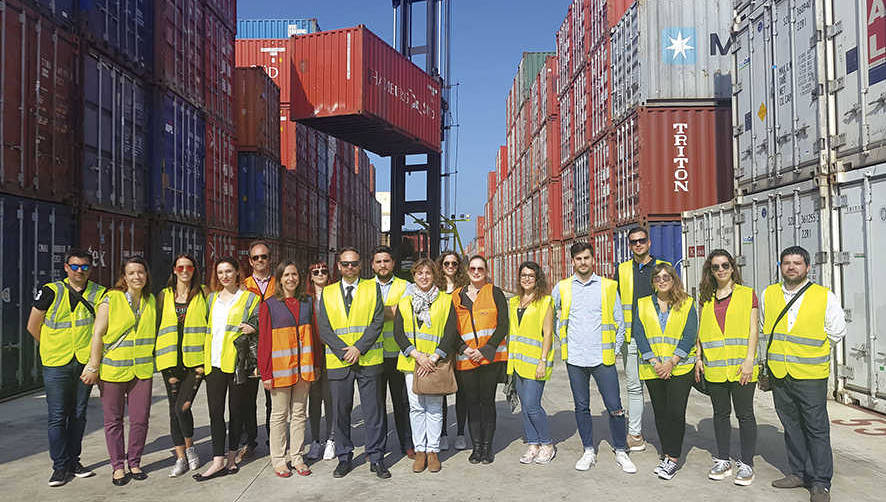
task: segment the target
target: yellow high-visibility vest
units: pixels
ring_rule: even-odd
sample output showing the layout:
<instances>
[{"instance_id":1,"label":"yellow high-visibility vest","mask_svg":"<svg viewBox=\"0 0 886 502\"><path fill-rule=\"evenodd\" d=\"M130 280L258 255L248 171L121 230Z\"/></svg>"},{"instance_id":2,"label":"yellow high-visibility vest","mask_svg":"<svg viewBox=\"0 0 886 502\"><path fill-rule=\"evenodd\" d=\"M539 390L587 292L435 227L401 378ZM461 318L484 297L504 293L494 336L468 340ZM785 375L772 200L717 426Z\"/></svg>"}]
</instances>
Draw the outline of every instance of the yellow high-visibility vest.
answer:
<instances>
[{"instance_id":1,"label":"yellow high-visibility vest","mask_svg":"<svg viewBox=\"0 0 886 502\"><path fill-rule=\"evenodd\" d=\"M828 289L813 283L799 300L800 306L797 318L790 330L787 329L787 314L785 314L776 326L768 355L768 366L776 378L783 378L788 374L795 379L824 379L829 377L830 369L830 342L824 327ZM781 284L772 284L764 291L764 335L768 337L772 331L776 318L786 305Z\"/></svg>"},{"instance_id":2,"label":"yellow high-visibility vest","mask_svg":"<svg viewBox=\"0 0 886 502\"><path fill-rule=\"evenodd\" d=\"M698 336L703 350L704 374L707 381L718 383L740 381L740 367L747 356L748 342L751 325L750 315L753 308L753 290L746 286L735 284L726 314L725 330L721 330L714 311L715 299L711 299L702 306L700 317ZM755 363L751 381L756 381L759 369Z\"/></svg>"},{"instance_id":3,"label":"yellow high-visibility vest","mask_svg":"<svg viewBox=\"0 0 886 502\"><path fill-rule=\"evenodd\" d=\"M393 335L393 319L384 322L382 333L384 358L390 358L397 357L401 353ZM384 306L387 307L398 305L400 299L404 293L408 285L407 281L398 277L394 277L387 296L384 300Z\"/></svg>"},{"instance_id":4,"label":"yellow high-visibility vest","mask_svg":"<svg viewBox=\"0 0 886 502\"><path fill-rule=\"evenodd\" d=\"M659 360L663 362L673 357L676 348L681 338L694 302L690 297L678 308L671 307L664 332L661 331L658 315L653 304L652 296L639 298L637 308L638 318L642 324L648 341L652 351ZM694 367L696 360L696 351L694 343L690 353L679 362L672 370L672 376L680 376L690 372ZM640 357L639 372L641 380L648 380L658 378L653 365Z\"/></svg>"},{"instance_id":5,"label":"yellow high-visibility vest","mask_svg":"<svg viewBox=\"0 0 886 502\"><path fill-rule=\"evenodd\" d=\"M345 345L352 346L360 339L373 320L377 299L377 283L372 280L360 280L354 292L350 311L346 310L342 293L340 282L324 287L321 300L326 310L328 320L333 331ZM358 364L362 366L373 366L383 363L383 349L381 335L370 349L359 357ZM326 350L326 369L336 369L351 366L336 356L327 345Z\"/></svg>"},{"instance_id":6,"label":"yellow high-visibility vest","mask_svg":"<svg viewBox=\"0 0 886 502\"><path fill-rule=\"evenodd\" d=\"M617 290L617 285L615 281L601 277L601 314L603 361L604 365L613 365L615 361L615 351L617 327L613 312ZM563 360L568 360L568 325L572 299L572 288L573 276L559 281L560 303L560 309L558 313L558 330L561 346L561 356Z\"/></svg>"},{"instance_id":7,"label":"yellow high-visibility vest","mask_svg":"<svg viewBox=\"0 0 886 502\"><path fill-rule=\"evenodd\" d=\"M190 368L199 366L204 364L204 349L205 337L210 331L206 300L201 290L195 294L189 302L185 316L181 349L184 366ZM155 348L156 366L158 370L178 366L178 321L175 310L175 294L172 288L168 286L159 294L164 295L163 308Z\"/></svg>"},{"instance_id":8,"label":"yellow high-visibility vest","mask_svg":"<svg viewBox=\"0 0 886 502\"><path fill-rule=\"evenodd\" d=\"M237 357L237 352L234 342L241 334L239 325L246 322L254 313L260 302L259 297L250 291L244 291L231 308L226 321L221 357L221 371L225 373L234 373ZM213 308L220 292L212 292L207 300L209 312L207 316L209 329L205 337L204 348L204 373L209 374L212 370L212 332L211 325Z\"/></svg>"},{"instance_id":9,"label":"yellow high-visibility vest","mask_svg":"<svg viewBox=\"0 0 886 502\"><path fill-rule=\"evenodd\" d=\"M152 294L142 294L140 301L141 312L137 328L135 316L123 291L112 290L107 293L109 306L108 329L103 337L104 351L99 372L101 380L109 382L128 382L134 378L143 379L152 379L154 368L153 352L156 336L156 315L155 300Z\"/></svg>"},{"instance_id":10,"label":"yellow high-visibility vest","mask_svg":"<svg viewBox=\"0 0 886 502\"><path fill-rule=\"evenodd\" d=\"M66 286L69 282L67 278L62 281L46 284L54 292L54 301L46 312L40 335L39 352L43 366L54 367L66 365L75 357L79 363L86 364L89 359L94 317L80 301L72 312L69 307L70 303L69 292ZM104 287L89 280L80 295L95 308L107 291Z\"/></svg>"},{"instance_id":11,"label":"yellow high-visibility vest","mask_svg":"<svg viewBox=\"0 0 886 502\"><path fill-rule=\"evenodd\" d=\"M398 305L398 311L403 319L403 325L405 334L418 351L429 355L434 353L438 347L444 335L444 331L452 305L451 295L441 291L430 307L431 327L424 322L420 327L414 317L412 306L412 295L402 296ZM415 359L407 356L400 352L398 358L397 369L404 372L413 372L415 365Z\"/></svg>"},{"instance_id":12,"label":"yellow high-visibility vest","mask_svg":"<svg viewBox=\"0 0 886 502\"><path fill-rule=\"evenodd\" d=\"M546 295L537 301L533 301L526 307L521 320L518 321L517 310L520 305L520 296L514 296L509 301L509 337L507 374L511 374L515 372L524 379L538 380L536 376L536 369L542 355L544 334L543 330L544 320L553 303L551 295ZM546 369L545 376L541 380L547 381L550 377L553 369L554 361L553 350L549 350L545 360Z\"/></svg>"},{"instance_id":13,"label":"yellow high-visibility vest","mask_svg":"<svg viewBox=\"0 0 886 502\"><path fill-rule=\"evenodd\" d=\"M625 343L630 343L632 335L631 333L632 327L633 313L632 309L633 305L633 259L618 264L619 293L622 303L624 323L625 323ZM665 263L670 264L669 262L656 259L655 264Z\"/></svg>"}]
</instances>

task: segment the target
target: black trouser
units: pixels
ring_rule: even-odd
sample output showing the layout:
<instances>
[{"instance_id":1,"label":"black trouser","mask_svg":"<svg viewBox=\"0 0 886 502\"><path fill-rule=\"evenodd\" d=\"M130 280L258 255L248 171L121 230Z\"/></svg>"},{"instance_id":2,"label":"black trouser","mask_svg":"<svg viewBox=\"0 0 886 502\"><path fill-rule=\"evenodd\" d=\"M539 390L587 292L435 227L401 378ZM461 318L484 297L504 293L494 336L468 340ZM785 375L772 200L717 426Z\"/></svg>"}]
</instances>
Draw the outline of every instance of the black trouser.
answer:
<instances>
[{"instance_id":1,"label":"black trouser","mask_svg":"<svg viewBox=\"0 0 886 502\"><path fill-rule=\"evenodd\" d=\"M231 438L236 433L238 440L242 426L238 410L234 403L233 384L233 373L223 373L218 367L213 367L211 372L205 376L206 384L207 403L209 412L213 457L224 456L226 451L225 446L226 433L225 412L225 401L227 396L229 412L231 417L230 424Z\"/></svg>"},{"instance_id":2,"label":"black trouser","mask_svg":"<svg viewBox=\"0 0 886 502\"><path fill-rule=\"evenodd\" d=\"M169 368L162 371L163 376L169 402L170 422L170 431L175 446L185 446L185 438L193 438L194 422L191 408L203 378L202 374L197 374L193 368ZM176 379L175 383L169 382L172 378Z\"/></svg>"},{"instance_id":3,"label":"black trouser","mask_svg":"<svg viewBox=\"0 0 886 502\"><path fill-rule=\"evenodd\" d=\"M360 397L360 405L364 418L365 444L365 453L370 462L382 462L385 450L385 436L383 426L383 418L385 407L385 393L380 381L379 368L354 365L348 369L347 375L337 379L330 378L330 389L334 405L335 452L339 460L351 460L354 447L351 437L351 414L353 406L354 382L356 381Z\"/></svg>"},{"instance_id":4,"label":"black trouser","mask_svg":"<svg viewBox=\"0 0 886 502\"><path fill-rule=\"evenodd\" d=\"M741 454L740 461L752 467L757 437L757 425L754 413L754 397L756 382L749 382L745 385L741 385L738 381L732 382L727 381L721 383L707 382L714 413L713 419L719 459L726 460L730 459L730 444L732 428L730 421L733 406L739 425L741 444Z\"/></svg>"},{"instance_id":5,"label":"black trouser","mask_svg":"<svg viewBox=\"0 0 886 502\"><path fill-rule=\"evenodd\" d=\"M463 436L464 434L467 417L467 405L463 390L459 388L455 395L455 404L457 424L457 436ZM444 395L443 398L443 428L441 436L447 436L448 418L448 396Z\"/></svg>"},{"instance_id":6,"label":"black trouser","mask_svg":"<svg viewBox=\"0 0 886 502\"><path fill-rule=\"evenodd\" d=\"M827 410L827 379L795 379L787 375L782 379L772 378L773 398L776 410L785 430L784 437L791 474L801 477L810 485L819 485L830 488L833 471L833 459L829 435L830 425Z\"/></svg>"},{"instance_id":7,"label":"black trouser","mask_svg":"<svg viewBox=\"0 0 886 502\"><path fill-rule=\"evenodd\" d=\"M333 439L334 435L333 430L332 398L330 392L329 381L325 371L320 371L317 380L311 383L309 394L308 416L311 436L311 440L317 442L324 442L328 439ZM321 421L323 408L325 408L326 436L321 436Z\"/></svg>"},{"instance_id":8,"label":"black trouser","mask_svg":"<svg viewBox=\"0 0 886 502\"><path fill-rule=\"evenodd\" d=\"M468 411L468 424L473 443L492 444L496 426L495 393L500 372L500 363L486 364L471 370L456 371L459 389L463 389Z\"/></svg>"},{"instance_id":9,"label":"black trouser","mask_svg":"<svg viewBox=\"0 0 886 502\"><path fill-rule=\"evenodd\" d=\"M257 400L260 378L248 378L246 382L242 384L234 384L234 388L233 392L237 395L237 400L241 403L242 409L241 410L242 427L241 432L245 437L244 444L254 448L257 447ZM239 443L237 446L232 446L232 449L239 447ZM271 402L268 397L266 402Z\"/></svg>"},{"instance_id":10,"label":"black trouser","mask_svg":"<svg viewBox=\"0 0 886 502\"><path fill-rule=\"evenodd\" d=\"M658 378L645 381L653 408L656 427L662 447L662 453L673 458L680 458L682 451L682 447L685 431L685 419L687 403L692 381L695 375L691 372L680 376L673 376L669 379L665 380Z\"/></svg>"},{"instance_id":11,"label":"black trouser","mask_svg":"<svg viewBox=\"0 0 886 502\"><path fill-rule=\"evenodd\" d=\"M272 408L270 391L264 388L266 411L266 432L269 445L270 433L270 426L271 408Z\"/></svg>"},{"instance_id":12,"label":"black trouser","mask_svg":"<svg viewBox=\"0 0 886 502\"><path fill-rule=\"evenodd\" d=\"M410 408L405 383L405 375L397 369L398 358L384 358L384 370L381 376L382 393L386 395L386 387L390 389L395 426L401 452L414 448L409 417ZM386 435L388 430L387 410L383 410L383 429Z\"/></svg>"}]
</instances>

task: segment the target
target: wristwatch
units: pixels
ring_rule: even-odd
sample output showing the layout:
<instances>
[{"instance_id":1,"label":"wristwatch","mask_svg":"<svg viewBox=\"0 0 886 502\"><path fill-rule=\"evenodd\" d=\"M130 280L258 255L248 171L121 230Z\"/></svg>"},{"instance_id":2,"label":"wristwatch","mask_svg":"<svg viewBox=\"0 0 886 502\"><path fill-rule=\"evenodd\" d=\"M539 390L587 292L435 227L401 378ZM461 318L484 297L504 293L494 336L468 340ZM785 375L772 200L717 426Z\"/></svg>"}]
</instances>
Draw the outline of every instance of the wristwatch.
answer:
<instances>
[{"instance_id":1,"label":"wristwatch","mask_svg":"<svg viewBox=\"0 0 886 502\"><path fill-rule=\"evenodd\" d=\"M96 374L94 373L98 373L98 368L86 365L84 369L85 369L86 372Z\"/></svg>"}]
</instances>

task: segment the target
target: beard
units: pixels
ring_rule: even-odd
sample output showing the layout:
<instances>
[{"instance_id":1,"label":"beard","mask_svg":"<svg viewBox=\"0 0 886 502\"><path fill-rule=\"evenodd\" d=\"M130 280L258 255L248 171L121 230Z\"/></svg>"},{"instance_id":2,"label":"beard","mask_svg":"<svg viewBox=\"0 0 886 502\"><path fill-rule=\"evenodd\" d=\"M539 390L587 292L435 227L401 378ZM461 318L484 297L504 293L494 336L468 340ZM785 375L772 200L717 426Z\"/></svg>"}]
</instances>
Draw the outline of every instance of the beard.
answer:
<instances>
[{"instance_id":1,"label":"beard","mask_svg":"<svg viewBox=\"0 0 886 502\"><path fill-rule=\"evenodd\" d=\"M782 273L784 284L790 288L796 287L800 285L806 281L808 273L806 273L796 279L791 279L786 276Z\"/></svg>"}]
</instances>

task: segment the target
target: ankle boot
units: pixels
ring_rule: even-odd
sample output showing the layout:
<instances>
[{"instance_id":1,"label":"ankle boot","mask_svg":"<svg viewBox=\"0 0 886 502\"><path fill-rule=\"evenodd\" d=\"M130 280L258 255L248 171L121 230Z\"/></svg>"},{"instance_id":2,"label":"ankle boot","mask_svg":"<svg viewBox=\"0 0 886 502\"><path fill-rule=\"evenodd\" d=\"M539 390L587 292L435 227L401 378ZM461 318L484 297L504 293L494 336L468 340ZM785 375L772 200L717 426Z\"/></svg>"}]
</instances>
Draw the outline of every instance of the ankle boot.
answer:
<instances>
[{"instance_id":1,"label":"ankle boot","mask_svg":"<svg viewBox=\"0 0 886 502\"><path fill-rule=\"evenodd\" d=\"M469 458L469 462L473 464L477 464L481 462L485 456L485 454L482 443L475 441L473 443L473 450Z\"/></svg>"},{"instance_id":2,"label":"ankle boot","mask_svg":"<svg viewBox=\"0 0 886 502\"><path fill-rule=\"evenodd\" d=\"M429 472L434 473L439 472L442 466L437 453L436 452L432 452L427 454L427 464Z\"/></svg>"},{"instance_id":3,"label":"ankle boot","mask_svg":"<svg viewBox=\"0 0 886 502\"><path fill-rule=\"evenodd\" d=\"M427 458L425 452L416 452L413 467L413 472L418 473L423 472L427 465Z\"/></svg>"},{"instance_id":4,"label":"ankle boot","mask_svg":"<svg viewBox=\"0 0 886 502\"><path fill-rule=\"evenodd\" d=\"M491 443L485 443L482 445L483 451L483 456L480 461L484 464L489 464L493 463L494 459L494 454Z\"/></svg>"}]
</instances>

